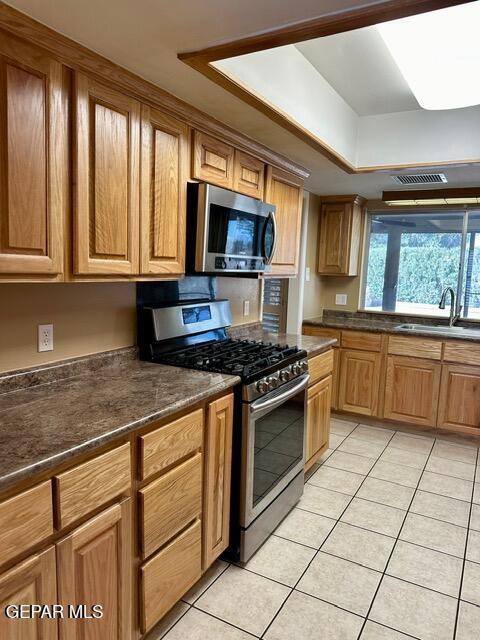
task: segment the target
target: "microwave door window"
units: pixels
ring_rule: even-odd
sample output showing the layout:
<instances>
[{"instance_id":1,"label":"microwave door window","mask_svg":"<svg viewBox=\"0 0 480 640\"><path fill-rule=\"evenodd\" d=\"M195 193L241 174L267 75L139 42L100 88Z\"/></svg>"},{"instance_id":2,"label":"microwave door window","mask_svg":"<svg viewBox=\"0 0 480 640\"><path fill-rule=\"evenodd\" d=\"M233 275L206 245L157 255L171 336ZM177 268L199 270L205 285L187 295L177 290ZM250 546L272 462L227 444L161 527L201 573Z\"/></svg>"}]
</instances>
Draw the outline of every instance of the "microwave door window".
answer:
<instances>
[{"instance_id":1,"label":"microwave door window","mask_svg":"<svg viewBox=\"0 0 480 640\"><path fill-rule=\"evenodd\" d=\"M210 253L251 257L262 256L261 243L264 230L265 218L237 210L224 207L214 204L210 204L209 228L208 249Z\"/></svg>"}]
</instances>

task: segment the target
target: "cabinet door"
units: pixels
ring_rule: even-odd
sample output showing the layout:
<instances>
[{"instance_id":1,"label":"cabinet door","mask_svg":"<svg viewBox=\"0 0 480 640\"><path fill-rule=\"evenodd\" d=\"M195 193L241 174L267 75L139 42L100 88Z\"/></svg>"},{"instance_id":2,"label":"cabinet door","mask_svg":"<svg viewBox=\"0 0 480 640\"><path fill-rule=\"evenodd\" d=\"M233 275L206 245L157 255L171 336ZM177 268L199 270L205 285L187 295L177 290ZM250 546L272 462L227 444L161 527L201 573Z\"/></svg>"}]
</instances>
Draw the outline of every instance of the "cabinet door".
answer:
<instances>
[{"instance_id":1,"label":"cabinet door","mask_svg":"<svg viewBox=\"0 0 480 640\"><path fill-rule=\"evenodd\" d=\"M442 369L438 421L438 427L453 428L466 427L480 429L480 368L457 365L444 365Z\"/></svg>"},{"instance_id":2,"label":"cabinet door","mask_svg":"<svg viewBox=\"0 0 480 640\"><path fill-rule=\"evenodd\" d=\"M307 415L306 448L305 457L306 461L305 468L307 471L321 454L328 446L330 427L330 415L332 384L332 376L328 377L309 387L308 391L307 408Z\"/></svg>"},{"instance_id":3,"label":"cabinet door","mask_svg":"<svg viewBox=\"0 0 480 640\"><path fill-rule=\"evenodd\" d=\"M334 359L332 378L332 398L331 405L332 409L338 409L338 393L340 374L340 350L337 348L333 349Z\"/></svg>"},{"instance_id":4,"label":"cabinet door","mask_svg":"<svg viewBox=\"0 0 480 640\"><path fill-rule=\"evenodd\" d=\"M192 164L192 177L196 179L230 189L233 189L233 180L234 148L231 146L199 131L194 132Z\"/></svg>"},{"instance_id":5,"label":"cabinet door","mask_svg":"<svg viewBox=\"0 0 480 640\"><path fill-rule=\"evenodd\" d=\"M319 246L319 253L318 272L322 274L335 274L337 275L346 274L348 262L348 249L351 205L340 203L329 203L322 206L320 225Z\"/></svg>"},{"instance_id":6,"label":"cabinet door","mask_svg":"<svg viewBox=\"0 0 480 640\"><path fill-rule=\"evenodd\" d=\"M61 64L35 49L9 37L3 33L0 39L0 276L28 274L37 278L42 275L57 279L63 270L63 217L67 201L67 114L66 93L63 85Z\"/></svg>"},{"instance_id":7,"label":"cabinet door","mask_svg":"<svg viewBox=\"0 0 480 640\"><path fill-rule=\"evenodd\" d=\"M233 190L258 199L263 199L264 193L264 182L265 166L262 161L248 154L236 150L234 157L234 179Z\"/></svg>"},{"instance_id":8,"label":"cabinet door","mask_svg":"<svg viewBox=\"0 0 480 640\"><path fill-rule=\"evenodd\" d=\"M133 99L96 82L84 75L76 74L76 111L75 126L76 132L75 167L76 180L75 203L75 274L129 275L138 273L139 229L140 103Z\"/></svg>"},{"instance_id":9,"label":"cabinet door","mask_svg":"<svg viewBox=\"0 0 480 640\"><path fill-rule=\"evenodd\" d=\"M435 362L416 358L397 356L387 356L387 362L384 409L384 417L390 419L414 424L432 426L436 424L437 410L439 395L441 365Z\"/></svg>"},{"instance_id":10,"label":"cabinet door","mask_svg":"<svg viewBox=\"0 0 480 640\"><path fill-rule=\"evenodd\" d=\"M56 576L55 549L51 547L44 551L34 555L0 576L0 638L7 640L57 640L57 621L53 619L9 619L4 613L5 607L10 604L52 604L57 602L56 591Z\"/></svg>"},{"instance_id":11,"label":"cabinet door","mask_svg":"<svg viewBox=\"0 0 480 640\"><path fill-rule=\"evenodd\" d=\"M185 270L186 216L186 191L188 167L188 126L181 122L155 109L142 105L142 139L140 269L142 274L175 275L182 275Z\"/></svg>"},{"instance_id":12,"label":"cabinet door","mask_svg":"<svg viewBox=\"0 0 480 640\"><path fill-rule=\"evenodd\" d=\"M203 528L203 554L202 563L204 571L226 549L229 543L229 531L232 443L233 419L233 395L228 395L209 404L205 443L205 466Z\"/></svg>"},{"instance_id":13,"label":"cabinet door","mask_svg":"<svg viewBox=\"0 0 480 640\"><path fill-rule=\"evenodd\" d=\"M298 266L303 194L303 181L295 176L270 165L267 169L267 179L265 193L265 201L276 206L276 218L277 236L275 252L273 258L271 275L295 276L298 272Z\"/></svg>"},{"instance_id":14,"label":"cabinet door","mask_svg":"<svg viewBox=\"0 0 480 640\"><path fill-rule=\"evenodd\" d=\"M325 275L333 275L356 276L358 272L358 261L360 245L362 216L362 207L363 199L356 199L349 202L329 202L322 205L319 233L318 272Z\"/></svg>"},{"instance_id":15,"label":"cabinet door","mask_svg":"<svg viewBox=\"0 0 480 640\"><path fill-rule=\"evenodd\" d=\"M93 604L100 604L103 608L103 617L92 620L63 619L59 621L60 640L128 640L131 636L131 560L132 556L131 537L130 498L111 507L90 520L57 544L58 582L59 599L61 603L85 604L88 612Z\"/></svg>"},{"instance_id":16,"label":"cabinet door","mask_svg":"<svg viewBox=\"0 0 480 640\"><path fill-rule=\"evenodd\" d=\"M366 415L376 415L378 409L377 404L379 392L379 379L381 360L380 354L366 351L341 350L340 359L340 369L338 405L339 410Z\"/></svg>"}]
</instances>

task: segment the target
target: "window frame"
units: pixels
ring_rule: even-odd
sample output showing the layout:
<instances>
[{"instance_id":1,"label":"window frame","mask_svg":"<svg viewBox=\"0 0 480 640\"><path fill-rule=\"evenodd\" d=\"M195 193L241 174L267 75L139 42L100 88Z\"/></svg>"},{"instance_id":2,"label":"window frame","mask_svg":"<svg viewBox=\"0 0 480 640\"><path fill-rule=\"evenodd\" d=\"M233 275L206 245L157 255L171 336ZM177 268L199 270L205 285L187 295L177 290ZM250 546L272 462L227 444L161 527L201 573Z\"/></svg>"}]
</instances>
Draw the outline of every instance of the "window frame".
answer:
<instances>
[{"instance_id":1,"label":"window frame","mask_svg":"<svg viewBox=\"0 0 480 640\"><path fill-rule=\"evenodd\" d=\"M463 282L465 270L465 260L467 248L467 242L469 219L471 213L480 214L480 205L465 205L460 207L451 206L447 207L412 207L407 209L395 206L395 210L375 209L367 211L363 248L363 255L360 290L359 311L366 313L405 316L405 315L423 318L433 318L438 319L443 316L401 311L377 310L365 307L369 260L370 243L372 224L373 216L388 216L409 215L422 213L445 214L455 212L463 214L462 235L457 280L455 300L455 313L460 315L460 321L480 323L480 319L464 317L461 314L461 306L465 291Z\"/></svg>"}]
</instances>

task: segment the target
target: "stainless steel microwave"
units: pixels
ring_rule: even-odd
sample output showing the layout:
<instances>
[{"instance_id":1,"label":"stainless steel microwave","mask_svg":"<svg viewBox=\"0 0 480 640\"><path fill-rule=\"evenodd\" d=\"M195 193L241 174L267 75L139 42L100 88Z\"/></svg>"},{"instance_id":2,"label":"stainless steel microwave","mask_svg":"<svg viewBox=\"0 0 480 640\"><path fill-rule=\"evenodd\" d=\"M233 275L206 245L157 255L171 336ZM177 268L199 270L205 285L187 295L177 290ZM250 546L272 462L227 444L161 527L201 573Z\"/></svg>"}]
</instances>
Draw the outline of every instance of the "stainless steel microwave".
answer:
<instances>
[{"instance_id":1,"label":"stainless steel microwave","mask_svg":"<svg viewBox=\"0 0 480 640\"><path fill-rule=\"evenodd\" d=\"M190 183L188 187L187 210L187 269L189 273L246 274L257 274L270 271L276 242L275 206L235 192L206 183Z\"/></svg>"}]
</instances>

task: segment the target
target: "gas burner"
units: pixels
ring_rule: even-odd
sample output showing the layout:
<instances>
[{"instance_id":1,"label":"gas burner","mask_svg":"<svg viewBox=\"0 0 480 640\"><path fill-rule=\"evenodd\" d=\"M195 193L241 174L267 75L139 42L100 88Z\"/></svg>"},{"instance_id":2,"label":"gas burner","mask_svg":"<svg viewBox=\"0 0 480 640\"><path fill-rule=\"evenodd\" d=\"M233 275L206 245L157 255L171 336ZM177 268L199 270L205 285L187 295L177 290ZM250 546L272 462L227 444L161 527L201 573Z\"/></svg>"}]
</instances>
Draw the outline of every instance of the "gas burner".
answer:
<instances>
[{"instance_id":1,"label":"gas burner","mask_svg":"<svg viewBox=\"0 0 480 640\"><path fill-rule=\"evenodd\" d=\"M286 345L247 340L228 339L195 345L161 354L156 360L165 364L241 376L243 382L248 384L295 361L307 355L297 347L293 347Z\"/></svg>"}]
</instances>

